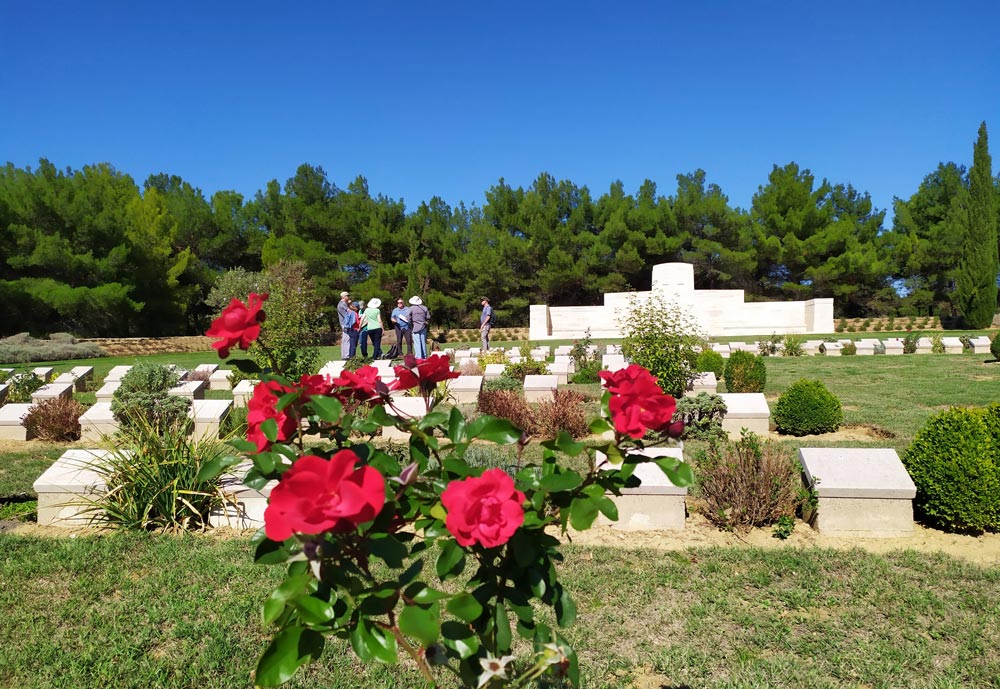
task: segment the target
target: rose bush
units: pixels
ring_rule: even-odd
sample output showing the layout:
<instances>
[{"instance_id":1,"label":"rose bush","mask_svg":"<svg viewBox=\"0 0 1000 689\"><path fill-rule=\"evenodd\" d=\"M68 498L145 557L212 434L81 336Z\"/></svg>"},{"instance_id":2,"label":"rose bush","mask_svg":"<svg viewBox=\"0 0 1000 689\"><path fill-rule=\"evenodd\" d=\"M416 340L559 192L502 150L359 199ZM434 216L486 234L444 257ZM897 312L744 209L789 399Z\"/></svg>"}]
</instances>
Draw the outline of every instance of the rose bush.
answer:
<instances>
[{"instance_id":1,"label":"rose bush","mask_svg":"<svg viewBox=\"0 0 1000 689\"><path fill-rule=\"evenodd\" d=\"M422 674L425 686L520 687L548 673L579 683L577 657L558 628L572 624L577 611L571 596L558 579L560 533L590 528L599 514L617 520L617 507L609 495L640 484L633 474L637 462L654 461L676 485L687 485L693 479L687 465L672 458L647 458L641 454L649 432L680 433L671 423L675 402L646 370L635 366L606 376L601 415L589 424L595 441L577 443L566 433L541 441L541 460L534 466L523 459L529 439L508 421L487 416L467 420L456 407L446 412L435 407L440 384L456 377L444 355L418 360L408 356L387 383L371 365L335 377L303 376L297 381L286 379L276 365L261 371L249 360L233 360L232 365L262 376L249 405L247 439L231 443L253 461L243 481L257 490L275 480L261 530L254 537L258 563L287 565L286 577L263 603L263 619L277 628L253 678L258 686L275 686L289 680L299 667L320 654L328 637L344 639L362 660L394 663L405 653ZM220 353L243 341L264 313L248 314L261 301L250 297L244 312L232 304L229 321L210 329ZM464 459L468 448L481 442L517 446L517 465L512 471L475 469ZM379 428L392 426L410 433L405 458L390 455L377 440ZM427 414L415 420L398 411L394 396L411 389L423 398ZM216 476L244 459L231 455L204 468L202 477ZM530 654L521 661L512 654L515 633L532 644ZM538 605L552 608L556 627L538 618ZM258 339L257 346L267 354L267 343Z\"/></svg>"},{"instance_id":2,"label":"rose bush","mask_svg":"<svg viewBox=\"0 0 1000 689\"><path fill-rule=\"evenodd\" d=\"M246 303L234 298L218 318L213 321L206 335L215 338L222 338L217 342L213 343L212 347L218 350L221 357L228 357L231 348L235 346L245 350L260 336L260 325L264 318L263 303L268 298L267 294L250 293Z\"/></svg>"}]
</instances>

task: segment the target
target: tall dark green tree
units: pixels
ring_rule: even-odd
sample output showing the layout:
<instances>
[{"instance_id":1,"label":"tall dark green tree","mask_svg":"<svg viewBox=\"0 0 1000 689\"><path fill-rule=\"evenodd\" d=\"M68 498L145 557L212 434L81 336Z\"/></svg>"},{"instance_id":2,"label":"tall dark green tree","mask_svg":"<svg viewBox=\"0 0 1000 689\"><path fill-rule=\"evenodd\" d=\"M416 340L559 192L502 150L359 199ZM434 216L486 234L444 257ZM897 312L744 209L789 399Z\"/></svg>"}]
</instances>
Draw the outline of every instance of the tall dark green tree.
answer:
<instances>
[{"instance_id":1,"label":"tall dark green tree","mask_svg":"<svg viewBox=\"0 0 1000 689\"><path fill-rule=\"evenodd\" d=\"M955 282L955 303L959 313L967 327L979 329L990 326L997 303L998 247L997 234L996 189L993 182L991 158L989 153L986 123L982 122L974 148L973 163L969 173L969 191L960 216L963 222L962 251Z\"/></svg>"}]
</instances>

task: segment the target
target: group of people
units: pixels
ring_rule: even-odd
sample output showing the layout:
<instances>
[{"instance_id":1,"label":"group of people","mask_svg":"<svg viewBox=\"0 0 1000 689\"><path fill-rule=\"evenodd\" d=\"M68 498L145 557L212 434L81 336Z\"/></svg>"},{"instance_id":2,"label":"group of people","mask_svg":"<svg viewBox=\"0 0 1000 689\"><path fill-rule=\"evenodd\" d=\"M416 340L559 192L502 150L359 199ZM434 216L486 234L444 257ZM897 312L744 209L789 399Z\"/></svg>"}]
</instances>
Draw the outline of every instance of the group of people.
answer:
<instances>
[{"instance_id":1,"label":"group of people","mask_svg":"<svg viewBox=\"0 0 1000 689\"><path fill-rule=\"evenodd\" d=\"M365 305L363 301L352 301L350 293L343 290L337 310L342 333L341 346L342 359L350 359L356 356L359 344L362 358L368 359L368 344L371 343L373 359L380 359L384 356L381 346L384 327L381 312L382 301L378 298L372 298ZM430 313L420 296L414 295L406 302L400 297L390 315L390 321L396 336L396 352L387 352L387 359L405 356L404 343L408 348L408 352L421 360L428 356L428 337ZM486 296L480 298L483 309L480 316L480 326L482 347L484 351L489 349L489 336L493 320L493 311Z\"/></svg>"}]
</instances>

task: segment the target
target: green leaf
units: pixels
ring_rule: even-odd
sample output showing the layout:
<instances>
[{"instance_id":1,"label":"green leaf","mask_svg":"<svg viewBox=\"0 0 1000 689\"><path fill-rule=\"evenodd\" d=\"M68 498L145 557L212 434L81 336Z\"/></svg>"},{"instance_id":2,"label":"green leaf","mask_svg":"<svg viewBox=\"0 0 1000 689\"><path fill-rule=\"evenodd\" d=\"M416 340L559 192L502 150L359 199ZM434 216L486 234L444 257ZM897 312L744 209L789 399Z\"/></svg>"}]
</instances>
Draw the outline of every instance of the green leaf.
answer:
<instances>
[{"instance_id":1,"label":"green leaf","mask_svg":"<svg viewBox=\"0 0 1000 689\"><path fill-rule=\"evenodd\" d=\"M514 444L520 440L522 432L506 419L500 419L489 416L481 416L467 425L467 434L470 439L479 438L503 445Z\"/></svg>"},{"instance_id":2,"label":"green leaf","mask_svg":"<svg viewBox=\"0 0 1000 689\"><path fill-rule=\"evenodd\" d=\"M440 636L440 621L437 606L433 605L427 608L414 605L404 607L398 618L399 629L403 634L418 639L424 647L434 644Z\"/></svg>"},{"instance_id":3,"label":"green leaf","mask_svg":"<svg viewBox=\"0 0 1000 689\"><path fill-rule=\"evenodd\" d=\"M252 359L229 359L228 363L240 371L246 374L250 374L252 376L261 373L261 369Z\"/></svg>"},{"instance_id":4,"label":"green leaf","mask_svg":"<svg viewBox=\"0 0 1000 689\"><path fill-rule=\"evenodd\" d=\"M276 420L273 418L269 418L260 424L260 429L269 442L276 442L278 438L278 428Z\"/></svg>"},{"instance_id":5,"label":"green leaf","mask_svg":"<svg viewBox=\"0 0 1000 689\"><path fill-rule=\"evenodd\" d=\"M653 460L675 486L680 487L691 486L694 480L694 476L689 464L671 457L661 457Z\"/></svg>"},{"instance_id":6,"label":"green leaf","mask_svg":"<svg viewBox=\"0 0 1000 689\"><path fill-rule=\"evenodd\" d=\"M469 658L477 653L480 647L480 641L468 625L451 620L444 622L441 627L442 635L441 642L448 648L454 651L463 659Z\"/></svg>"},{"instance_id":7,"label":"green leaf","mask_svg":"<svg viewBox=\"0 0 1000 689\"><path fill-rule=\"evenodd\" d=\"M618 508L614 501L606 496L597 499L598 510L610 520L616 522L619 517Z\"/></svg>"},{"instance_id":8,"label":"green leaf","mask_svg":"<svg viewBox=\"0 0 1000 689\"><path fill-rule=\"evenodd\" d=\"M342 405L340 401L334 397L322 396L313 396L310 400L310 405L318 417L322 420L329 423L335 423L339 421L342 411Z\"/></svg>"},{"instance_id":9,"label":"green leaf","mask_svg":"<svg viewBox=\"0 0 1000 689\"><path fill-rule=\"evenodd\" d=\"M228 441L228 444L240 452L251 454L257 453L258 449L256 443L243 439L236 438Z\"/></svg>"},{"instance_id":10,"label":"green leaf","mask_svg":"<svg viewBox=\"0 0 1000 689\"><path fill-rule=\"evenodd\" d=\"M280 616L284 611L287 603L282 598L273 596L266 599L262 607L262 618L265 625L273 624Z\"/></svg>"},{"instance_id":11,"label":"green leaf","mask_svg":"<svg viewBox=\"0 0 1000 689\"><path fill-rule=\"evenodd\" d=\"M464 417L457 406L452 408L448 421L448 436L452 443L457 444L465 439L466 421Z\"/></svg>"},{"instance_id":12,"label":"green leaf","mask_svg":"<svg viewBox=\"0 0 1000 689\"><path fill-rule=\"evenodd\" d=\"M484 608L475 597L468 593L460 593L447 602L446 607L448 612L465 622L471 623L480 617Z\"/></svg>"},{"instance_id":13,"label":"green leaf","mask_svg":"<svg viewBox=\"0 0 1000 689\"><path fill-rule=\"evenodd\" d=\"M442 541L441 550L436 562L436 570L438 577L444 580L450 577L459 575L463 570L465 562L465 551L453 540Z\"/></svg>"},{"instance_id":14,"label":"green leaf","mask_svg":"<svg viewBox=\"0 0 1000 689\"><path fill-rule=\"evenodd\" d=\"M396 569L402 568L404 564L403 560L408 556L408 548L392 535L386 535L382 537L373 537L370 542L370 552L375 556L381 559L390 567Z\"/></svg>"},{"instance_id":15,"label":"green leaf","mask_svg":"<svg viewBox=\"0 0 1000 689\"><path fill-rule=\"evenodd\" d=\"M254 468L249 469L243 480L244 485L258 491L264 488L270 481L268 477L262 474L258 468L254 467Z\"/></svg>"},{"instance_id":16,"label":"green leaf","mask_svg":"<svg viewBox=\"0 0 1000 689\"><path fill-rule=\"evenodd\" d=\"M556 618L559 626L564 627L572 625L576 617L577 609L575 604L566 588L557 584L559 588L559 596L556 601L555 608Z\"/></svg>"},{"instance_id":17,"label":"green leaf","mask_svg":"<svg viewBox=\"0 0 1000 689\"><path fill-rule=\"evenodd\" d=\"M254 562L257 564L267 565L281 563L287 561L290 555L286 546L285 542L277 542L266 538L257 545Z\"/></svg>"},{"instance_id":18,"label":"green leaf","mask_svg":"<svg viewBox=\"0 0 1000 689\"><path fill-rule=\"evenodd\" d=\"M565 431L560 430L558 434L555 443L557 447L570 457L576 457L586 448L585 444L573 441L573 438Z\"/></svg>"},{"instance_id":19,"label":"green leaf","mask_svg":"<svg viewBox=\"0 0 1000 689\"><path fill-rule=\"evenodd\" d=\"M435 411L425 415L417 424L418 428L425 430L446 423L449 419L448 415L443 412Z\"/></svg>"},{"instance_id":20,"label":"green leaf","mask_svg":"<svg viewBox=\"0 0 1000 689\"><path fill-rule=\"evenodd\" d=\"M571 470L563 470L558 473L553 473L543 477L540 481L540 487L549 492L556 492L572 490L583 484L583 479L581 475L575 471Z\"/></svg>"},{"instance_id":21,"label":"green leaf","mask_svg":"<svg viewBox=\"0 0 1000 689\"><path fill-rule=\"evenodd\" d=\"M283 630L276 635L258 663L254 679L256 685L264 687L276 687L290 680L299 667L320 657L324 644L324 637L318 632L299 626L293 626Z\"/></svg>"},{"instance_id":22,"label":"green leaf","mask_svg":"<svg viewBox=\"0 0 1000 689\"><path fill-rule=\"evenodd\" d=\"M398 658L396 639L392 634L380 628L370 620L366 618L360 618L350 635L352 646L359 657L364 661L368 661L374 658L388 664L393 664L397 662Z\"/></svg>"},{"instance_id":23,"label":"green leaf","mask_svg":"<svg viewBox=\"0 0 1000 689\"><path fill-rule=\"evenodd\" d=\"M312 624L317 625L326 623L333 618L335 613L333 604L313 596L302 596L294 600L295 607L298 612L301 619L308 624Z\"/></svg>"},{"instance_id":24,"label":"green leaf","mask_svg":"<svg viewBox=\"0 0 1000 689\"><path fill-rule=\"evenodd\" d=\"M448 597L448 594L437 590L427 585L423 582L413 582L404 592L404 596L412 600L418 604L427 605Z\"/></svg>"},{"instance_id":25,"label":"green leaf","mask_svg":"<svg viewBox=\"0 0 1000 689\"><path fill-rule=\"evenodd\" d=\"M589 429L593 435L602 435L605 433L613 430L613 426L606 420L602 418L594 418L589 424Z\"/></svg>"},{"instance_id":26,"label":"green leaf","mask_svg":"<svg viewBox=\"0 0 1000 689\"><path fill-rule=\"evenodd\" d=\"M381 426L395 426L398 420L397 418L390 415L382 405L374 405L369 414L368 419Z\"/></svg>"},{"instance_id":27,"label":"green leaf","mask_svg":"<svg viewBox=\"0 0 1000 689\"><path fill-rule=\"evenodd\" d=\"M219 457L215 457L204 463L199 470L196 479L199 483L211 481L216 478L227 469L240 463L242 458L235 456L223 456Z\"/></svg>"},{"instance_id":28,"label":"green leaf","mask_svg":"<svg viewBox=\"0 0 1000 689\"><path fill-rule=\"evenodd\" d=\"M574 498L570 506L570 522L573 528L579 531L585 530L591 527L598 514L598 508L595 500L589 497L579 496L581 497Z\"/></svg>"},{"instance_id":29,"label":"green leaf","mask_svg":"<svg viewBox=\"0 0 1000 689\"><path fill-rule=\"evenodd\" d=\"M495 617L494 619L497 654L506 654L510 652L512 641L512 633L507 612L503 602L499 601L496 606Z\"/></svg>"}]
</instances>

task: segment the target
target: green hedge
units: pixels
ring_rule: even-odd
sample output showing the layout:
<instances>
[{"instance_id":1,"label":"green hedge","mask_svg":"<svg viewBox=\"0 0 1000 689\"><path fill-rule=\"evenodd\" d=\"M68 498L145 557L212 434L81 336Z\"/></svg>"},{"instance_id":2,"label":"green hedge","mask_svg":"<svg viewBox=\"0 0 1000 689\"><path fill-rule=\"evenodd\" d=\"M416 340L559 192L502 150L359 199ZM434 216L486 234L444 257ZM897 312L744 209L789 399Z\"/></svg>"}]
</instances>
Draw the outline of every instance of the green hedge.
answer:
<instances>
[{"instance_id":1,"label":"green hedge","mask_svg":"<svg viewBox=\"0 0 1000 689\"><path fill-rule=\"evenodd\" d=\"M842 408L838 399L818 380L800 379L791 385L779 398L774 409L773 418L779 433L797 436L825 433L835 431L843 422Z\"/></svg>"}]
</instances>

